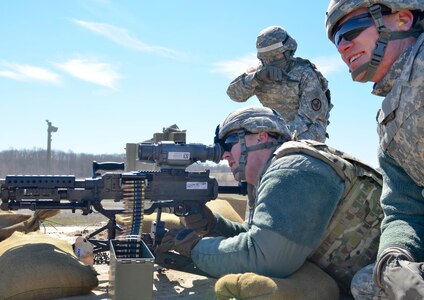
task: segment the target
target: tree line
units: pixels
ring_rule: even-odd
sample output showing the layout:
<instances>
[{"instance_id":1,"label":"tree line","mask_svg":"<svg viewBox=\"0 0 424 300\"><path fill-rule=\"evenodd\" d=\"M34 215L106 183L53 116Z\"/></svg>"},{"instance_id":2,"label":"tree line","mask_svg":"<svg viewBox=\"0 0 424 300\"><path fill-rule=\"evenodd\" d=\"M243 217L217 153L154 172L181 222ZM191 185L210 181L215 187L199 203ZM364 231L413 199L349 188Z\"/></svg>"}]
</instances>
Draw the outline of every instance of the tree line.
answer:
<instances>
[{"instance_id":1,"label":"tree line","mask_svg":"<svg viewBox=\"0 0 424 300\"><path fill-rule=\"evenodd\" d=\"M7 175L50 175L54 174L61 175L73 175L79 178L92 177L92 165L93 161L102 162L125 162L125 154L97 154L75 153L71 151L67 152L52 150L49 171L47 165L47 151L43 149L21 150L9 149L11 150L0 151L0 178L4 178ZM201 171L208 169L216 173L225 173L230 172L228 165L224 164L204 163L195 163L187 169L190 171Z\"/></svg>"}]
</instances>

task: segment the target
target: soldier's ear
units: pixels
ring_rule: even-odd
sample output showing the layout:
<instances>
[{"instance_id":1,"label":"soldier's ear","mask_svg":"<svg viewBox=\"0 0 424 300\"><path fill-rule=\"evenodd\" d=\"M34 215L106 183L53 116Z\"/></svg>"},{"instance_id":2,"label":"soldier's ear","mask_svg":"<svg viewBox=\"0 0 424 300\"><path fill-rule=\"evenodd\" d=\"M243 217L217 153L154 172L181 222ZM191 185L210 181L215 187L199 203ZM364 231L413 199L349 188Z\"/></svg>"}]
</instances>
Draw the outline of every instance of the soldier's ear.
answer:
<instances>
[{"instance_id":1,"label":"soldier's ear","mask_svg":"<svg viewBox=\"0 0 424 300\"><path fill-rule=\"evenodd\" d=\"M411 11L405 10L404 11L400 11L396 13L396 30L401 31L409 31L412 26L414 17Z\"/></svg>"}]
</instances>

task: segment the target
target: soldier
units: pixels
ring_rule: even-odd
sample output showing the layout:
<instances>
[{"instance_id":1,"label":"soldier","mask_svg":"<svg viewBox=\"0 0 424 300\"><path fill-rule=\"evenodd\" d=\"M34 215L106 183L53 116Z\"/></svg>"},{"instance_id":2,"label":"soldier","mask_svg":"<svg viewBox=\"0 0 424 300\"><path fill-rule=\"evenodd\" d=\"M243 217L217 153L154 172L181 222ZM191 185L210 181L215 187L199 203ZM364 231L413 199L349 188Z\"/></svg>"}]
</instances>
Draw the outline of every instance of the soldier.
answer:
<instances>
[{"instance_id":1,"label":"soldier","mask_svg":"<svg viewBox=\"0 0 424 300\"><path fill-rule=\"evenodd\" d=\"M326 129L329 123L329 112L333 106L330 101L330 93L327 80L323 76L310 61L294 56L297 46L296 42L281 26L270 26L259 33L256 43L257 56L261 64L256 68L251 68L231 82L227 90L227 94L233 101L244 102L255 94L263 106L273 108L281 114L286 122L290 132L296 131L297 139L309 139L324 142L327 136Z\"/></svg>"},{"instance_id":2,"label":"soldier","mask_svg":"<svg viewBox=\"0 0 424 300\"><path fill-rule=\"evenodd\" d=\"M332 0L329 5L326 17L326 26L329 39L335 44L343 60L348 66L354 81L367 82L375 82L372 93L385 98L377 117L380 141L379 162L383 172L383 189L381 203L385 216L382 224L379 251L374 269L370 266L359 272L352 281L352 293L359 299L424 299L424 191L424 85L423 81L424 69L424 1L418 0Z\"/></svg>"},{"instance_id":3,"label":"soldier","mask_svg":"<svg viewBox=\"0 0 424 300\"><path fill-rule=\"evenodd\" d=\"M251 272L274 277L288 277L295 272L309 259L333 277L344 291L348 289L352 276L357 270L370 263L377 251L380 221L382 213L378 202L381 190L379 173L349 155L314 141L290 141L290 134L280 114L274 110L264 107L249 107L236 110L230 114L217 129L215 139L223 149L223 159L227 160L235 179L240 181L245 180L255 187L255 202L251 207L250 216L243 224L232 222L212 212L205 206L202 213L184 217L183 222L194 231L187 230L167 232L156 254L173 249L191 258L199 269L213 276L220 276L230 273Z\"/></svg>"}]
</instances>

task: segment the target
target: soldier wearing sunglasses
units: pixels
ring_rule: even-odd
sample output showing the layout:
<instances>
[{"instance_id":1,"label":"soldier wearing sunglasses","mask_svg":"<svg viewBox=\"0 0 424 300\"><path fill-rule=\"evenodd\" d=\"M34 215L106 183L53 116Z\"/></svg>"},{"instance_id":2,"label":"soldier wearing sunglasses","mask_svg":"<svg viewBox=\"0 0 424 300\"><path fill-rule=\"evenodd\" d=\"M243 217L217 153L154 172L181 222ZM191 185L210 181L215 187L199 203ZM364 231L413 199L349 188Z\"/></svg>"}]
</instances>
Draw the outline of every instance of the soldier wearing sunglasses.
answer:
<instances>
[{"instance_id":1,"label":"soldier wearing sunglasses","mask_svg":"<svg viewBox=\"0 0 424 300\"><path fill-rule=\"evenodd\" d=\"M174 250L190 258L200 270L217 277L232 273L254 272L262 275L289 279L290 284L296 287L296 295L291 295L290 299L338 299L339 295L334 279L344 293L348 290L351 279L355 272L373 261L378 248L379 226L382 214L379 204L381 185L380 174L347 154L315 141L291 141L291 135L280 114L274 110L264 107L245 107L230 113L217 128L214 141L222 146L222 159L227 160L235 179L254 186L254 202L249 203L250 212L244 223L233 222L211 211L205 205L201 213L183 217L183 223L190 229L176 230L167 233L156 251L158 255L169 250ZM303 273L309 280L290 281L291 275L297 272L307 261L312 262L325 271L318 274L319 278ZM316 289L332 291L319 296L314 289L302 289L303 285L317 286L322 278L328 278L328 273L333 283ZM314 294L304 294L312 290Z\"/></svg>"},{"instance_id":2,"label":"soldier wearing sunglasses","mask_svg":"<svg viewBox=\"0 0 424 300\"><path fill-rule=\"evenodd\" d=\"M379 162L383 172L383 188L381 204L385 214L381 229L379 252L375 266L369 266L356 275L352 283L352 292L357 299L424 299L424 117L424 0L331 0L326 15L326 26L329 39L334 43L343 60L349 68L353 80L363 82L375 82L372 93L385 98L377 115L378 131L380 139Z\"/></svg>"},{"instance_id":3,"label":"soldier wearing sunglasses","mask_svg":"<svg viewBox=\"0 0 424 300\"><path fill-rule=\"evenodd\" d=\"M252 67L232 81L227 90L227 94L235 102L245 102L255 94L263 106L272 108L279 112L285 120L290 131L296 132L298 139L311 139L324 142L327 136L326 129L329 122L329 113L332 107L327 81L311 62L305 59L294 56L297 46L296 42L285 29L279 26L270 26L259 33L256 43L257 55L260 62L259 67Z\"/></svg>"}]
</instances>

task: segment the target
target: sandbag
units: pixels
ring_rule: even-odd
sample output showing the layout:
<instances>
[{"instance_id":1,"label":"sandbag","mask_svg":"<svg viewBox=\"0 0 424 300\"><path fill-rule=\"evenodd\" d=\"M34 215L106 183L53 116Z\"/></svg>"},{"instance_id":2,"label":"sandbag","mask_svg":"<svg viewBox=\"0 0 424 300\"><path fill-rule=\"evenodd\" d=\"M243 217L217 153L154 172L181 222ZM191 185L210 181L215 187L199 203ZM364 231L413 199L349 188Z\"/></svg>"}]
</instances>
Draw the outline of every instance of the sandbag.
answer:
<instances>
[{"instance_id":1,"label":"sandbag","mask_svg":"<svg viewBox=\"0 0 424 300\"><path fill-rule=\"evenodd\" d=\"M86 266L77 259L70 244L65 241L50 237L40 232L33 232L26 234L20 232L16 232L7 239L0 243L0 300L54 299L54 298L75 296L89 293L93 289L98 285L97 273L90 266Z\"/></svg>"},{"instance_id":2,"label":"sandbag","mask_svg":"<svg viewBox=\"0 0 424 300\"><path fill-rule=\"evenodd\" d=\"M38 230L40 225L40 221L47 219L56 215L60 212L60 210L52 209L41 209L36 211L32 214L24 214L16 213L12 211L0 211L0 241L4 240L10 236L16 231L22 232L26 233L31 232Z\"/></svg>"},{"instance_id":3,"label":"sandbag","mask_svg":"<svg viewBox=\"0 0 424 300\"><path fill-rule=\"evenodd\" d=\"M26 220L30 218L32 214L27 214L17 213L13 211L6 211L0 210L0 228L4 228Z\"/></svg>"},{"instance_id":4,"label":"sandbag","mask_svg":"<svg viewBox=\"0 0 424 300\"><path fill-rule=\"evenodd\" d=\"M184 227L181 222L179 217L172 213L162 213L161 216L161 221L165 221L165 227L168 229L179 229ZM145 215L143 221L143 233L150 233L151 230L151 226L152 222L156 220L157 215L158 214L154 213L150 215Z\"/></svg>"},{"instance_id":5,"label":"sandbag","mask_svg":"<svg viewBox=\"0 0 424 300\"><path fill-rule=\"evenodd\" d=\"M244 219L246 215L246 211L248 206L247 196L235 195L237 196L223 195L218 199L225 200L232 206L232 207L242 219Z\"/></svg>"},{"instance_id":6,"label":"sandbag","mask_svg":"<svg viewBox=\"0 0 424 300\"><path fill-rule=\"evenodd\" d=\"M243 218L239 214L227 200L215 199L217 200L210 201L206 204L211 210L212 212L217 213L223 217L232 221L241 223L243 222Z\"/></svg>"},{"instance_id":7,"label":"sandbag","mask_svg":"<svg viewBox=\"0 0 424 300\"><path fill-rule=\"evenodd\" d=\"M268 300L291 300L295 299L302 300L306 299L311 300L335 300L339 299L339 291L337 283L327 274L315 265L309 262L306 262L297 272L286 278L273 278L260 275L253 273L229 274L222 277L215 283L215 292L218 300L224 300L235 299Z\"/></svg>"},{"instance_id":8,"label":"sandbag","mask_svg":"<svg viewBox=\"0 0 424 300\"><path fill-rule=\"evenodd\" d=\"M34 215L39 216L37 217L41 220L45 220L49 218L53 217L57 215L62 211L58 209L37 209L34 213Z\"/></svg>"},{"instance_id":9,"label":"sandbag","mask_svg":"<svg viewBox=\"0 0 424 300\"><path fill-rule=\"evenodd\" d=\"M9 211L0 211L0 241L4 240L11 236L15 231L23 232L26 233L38 230L39 228L39 221L35 218L33 214L25 214L17 213Z\"/></svg>"}]
</instances>

